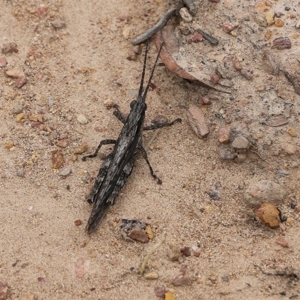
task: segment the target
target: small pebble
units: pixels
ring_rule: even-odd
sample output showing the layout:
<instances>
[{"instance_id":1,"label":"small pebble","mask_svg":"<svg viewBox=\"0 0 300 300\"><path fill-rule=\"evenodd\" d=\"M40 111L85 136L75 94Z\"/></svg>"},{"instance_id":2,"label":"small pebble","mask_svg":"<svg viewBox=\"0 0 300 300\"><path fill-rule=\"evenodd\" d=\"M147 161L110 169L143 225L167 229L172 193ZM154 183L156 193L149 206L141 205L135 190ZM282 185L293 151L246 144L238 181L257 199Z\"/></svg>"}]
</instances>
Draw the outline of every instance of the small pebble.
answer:
<instances>
[{"instance_id":1,"label":"small pebble","mask_svg":"<svg viewBox=\"0 0 300 300\"><path fill-rule=\"evenodd\" d=\"M169 292L166 292L164 296L164 300L176 300L176 299L173 293Z\"/></svg>"},{"instance_id":2,"label":"small pebble","mask_svg":"<svg viewBox=\"0 0 300 300\"><path fill-rule=\"evenodd\" d=\"M180 14L180 15L185 22L188 22L186 23L192 22L193 18L192 17L188 11L189 10L185 7L181 8L179 12Z\"/></svg>"},{"instance_id":3,"label":"small pebble","mask_svg":"<svg viewBox=\"0 0 300 300\"><path fill-rule=\"evenodd\" d=\"M241 136L237 136L233 141L232 143L232 147L236 149L243 150L248 149L250 145L250 143L245 137Z\"/></svg>"},{"instance_id":4,"label":"small pebble","mask_svg":"<svg viewBox=\"0 0 300 300\"><path fill-rule=\"evenodd\" d=\"M287 37L280 37L278 38L277 38L273 40L273 44L272 48L275 48L279 50L288 49L292 48L291 47L291 42L289 38Z\"/></svg>"},{"instance_id":5,"label":"small pebble","mask_svg":"<svg viewBox=\"0 0 300 300\"><path fill-rule=\"evenodd\" d=\"M25 172L24 168L18 168L16 174L18 177L24 178L25 176Z\"/></svg>"},{"instance_id":6,"label":"small pebble","mask_svg":"<svg viewBox=\"0 0 300 300\"><path fill-rule=\"evenodd\" d=\"M68 139L62 139L64 140L60 140L56 142L56 145L60 147L61 148L65 148L69 146L70 142Z\"/></svg>"},{"instance_id":7,"label":"small pebble","mask_svg":"<svg viewBox=\"0 0 300 300\"><path fill-rule=\"evenodd\" d=\"M231 128L228 126L224 127L220 127L217 132L218 140L221 143L229 143L230 139Z\"/></svg>"},{"instance_id":8,"label":"small pebble","mask_svg":"<svg viewBox=\"0 0 300 300\"><path fill-rule=\"evenodd\" d=\"M224 23L222 26L223 30L227 33L231 33L233 30L237 28L239 24L237 23L231 23L227 22L229 23Z\"/></svg>"},{"instance_id":9,"label":"small pebble","mask_svg":"<svg viewBox=\"0 0 300 300\"><path fill-rule=\"evenodd\" d=\"M168 258L172 261L178 261L179 259L182 255L182 254L179 248L174 245L170 245L170 248L168 252L167 253Z\"/></svg>"},{"instance_id":10,"label":"small pebble","mask_svg":"<svg viewBox=\"0 0 300 300\"><path fill-rule=\"evenodd\" d=\"M218 152L220 159L225 160L231 160L237 157L237 155L231 148L227 147L220 147L218 150Z\"/></svg>"},{"instance_id":11,"label":"small pebble","mask_svg":"<svg viewBox=\"0 0 300 300\"><path fill-rule=\"evenodd\" d=\"M23 70L15 68L8 70L4 73L7 75L7 76L15 78L22 77L26 76L25 75L23 71Z\"/></svg>"},{"instance_id":12,"label":"small pebble","mask_svg":"<svg viewBox=\"0 0 300 300\"><path fill-rule=\"evenodd\" d=\"M210 80L213 85L219 84L218 83L221 78L220 75L216 74L218 73L213 73L212 75L211 73Z\"/></svg>"},{"instance_id":13,"label":"small pebble","mask_svg":"<svg viewBox=\"0 0 300 300\"><path fill-rule=\"evenodd\" d=\"M61 20L60 18L56 18L55 20L51 22L51 25L56 29L61 29L65 27L66 27L66 23Z\"/></svg>"},{"instance_id":14,"label":"small pebble","mask_svg":"<svg viewBox=\"0 0 300 300\"><path fill-rule=\"evenodd\" d=\"M210 98L205 96L206 97L202 97L201 100L201 104L204 105L211 105L211 101Z\"/></svg>"},{"instance_id":15,"label":"small pebble","mask_svg":"<svg viewBox=\"0 0 300 300\"><path fill-rule=\"evenodd\" d=\"M271 228L278 228L281 222L280 217L280 213L279 211L273 204L269 203L264 203L256 210L256 214L265 224L266 225Z\"/></svg>"},{"instance_id":16,"label":"small pebble","mask_svg":"<svg viewBox=\"0 0 300 300\"><path fill-rule=\"evenodd\" d=\"M1 57L0 60L0 68L5 67L7 65L7 61L5 57Z\"/></svg>"},{"instance_id":17,"label":"small pebble","mask_svg":"<svg viewBox=\"0 0 300 300\"><path fill-rule=\"evenodd\" d=\"M81 226L83 222L81 222L83 221L79 219L74 221L75 226Z\"/></svg>"},{"instance_id":18,"label":"small pebble","mask_svg":"<svg viewBox=\"0 0 300 300\"><path fill-rule=\"evenodd\" d=\"M88 144L85 142L83 143L74 150L74 154L82 154L86 152L88 148Z\"/></svg>"},{"instance_id":19,"label":"small pebble","mask_svg":"<svg viewBox=\"0 0 300 300\"><path fill-rule=\"evenodd\" d=\"M23 121L25 117L25 113L20 113L18 114L17 114L15 119L17 123L18 122L19 123Z\"/></svg>"},{"instance_id":20,"label":"small pebble","mask_svg":"<svg viewBox=\"0 0 300 300\"><path fill-rule=\"evenodd\" d=\"M188 43L195 43L202 42L204 40L203 36L199 33L195 33L189 40L188 38Z\"/></svg>"},{"instance_id":21,"label":"small pebble","mask_svg":"<svg viewBox=\"0 0 300 300\"><path fill-rule=\"evenodd\" d=\"M154 292L156 297L160 298L164 298L166 293L167 293L167 291L165 287L160 286L156 286L155 288L154 286Z\"/></svg>"},{"instance_id":22,"label":"small pebble","mask_svg":"<svg viewBox=\"0 0 300 300\"><path fill-rule=\"evenodd\" d=\"M292 144L288 143L284 143L282 146L282 150L283 150L285 154L291 156L289 155L294 155L297 151L298 150L296 146Z\"/></svg>"},{"instance_id":23,"label":"small pebble","mask_svg":"<svg viewBox=\"0 0 300 300\"><path fill-rule=\"evenodd\" d=\"M7 141L5 144L5 148L9 150L10 149L14 146L14 142L11 140Z\"/></svg>"},{"instance_id":24,"label":"small pebble","mask_svg":"<svg viewBox=\"0 0 300 300\"><path fill-rule=\"evenodd\" d=\"M55 150L51 152L52 156L51 158L52 162L52 168L57 169L59 169L63 167L64 163L64 158L63 153L59 150Z\"/></svg>"},{"instance_id":25,"label":"small pebble","mask_svg":"<svg viewBox=\"0 0 300 300\"><path fill-rule=\"evenodd\" d=\"M248 80L252 80L253 78L253 71L250 69L243 69L240 71L241 75L242 75Z\"/></svg>"},{"instance_id":26,"label":"small pebble","mask_svg":"<svg viewBox=\"0 0 300 300\"><path fill-rule=\"evenodd\" d=\"M190 105L189 109L187 111L187 115L188 121L192 129L200 139L208 135L209 134L209 130L205 122L204 116L202 112L198 107L194 105Z\"/></svg>"},{"instance_id":27,"label":"small pebble","mask_svg":"<svg viewBox=\"0 0 300 300\"><path fill-rule=\"evenodd\" d=\"M182 247L184 248L180 248L182 249L180 250L183 255L187 257L191 256L192 252L192 249L189 247Z\"/></svg>"},{"instance_id":28,"label":"small pebble","mask_svg":"<svg viewBox=\"0 0 300 300\"><path fill-rule=\"evenodd\" d=\"M148 225L147 224L145 231L147 235L150 240L153 239L154 235L152 230L150 226Z\"/></svg>"},{"instance_id":29,"label":"small pebble","mask_svg":"<svg viewBox=\"0 0 300 300\"><path fill-rule=\"evenodd\" d=\"M84 125L88 123L88 120L85 115L81 114L80 113L77 117L77 120L79 123Z\"/></svg>"},{"instance_id":30,"label":"small pebble","mask_svg":"<svg viewBox=\"0 0 300 300\"><path fill-rule=\"evenodd\" d=\"M108 109L110 109L116 107L116 105L115 101L112 100L112 99L108 99L104 101L104 106Z\"/></svg>"},{"instance_id":31,"label":"small pebble","mask_svg":"<svg viewBox=\"0 0 300 300\"><path fill-rule=\"evenodd\" d=\"M3 44L2 51L3 54L7 54L15 52L16 53L18 53L18 48L16 43L6 43L8 44Z\"/></svg>"},{"instance_id":32,"label":"small pebble","mask_svg":"<svg viewBox=\"0 0 300 300\"><path fill-rule=\"evenodd\" d=\"M20 88L26 84L27 82L27 78L24 76L20 76L22 77L18 77L15 82L15 86L18 88Z\"/></svg>"},{"instance_id":33,"label":"small pebble","mask_svg":"<svg viewBox=\"0 0 300 300\"><path fill-rule=\"evenodd\" d=\"M289 128L287 131L289 135L293 137L297 137L298 135L297 131L293 128Z\"/></svg>"},{"instance_id":34,"label":"small pebble","mask_svg":"<svg viewBox=\"0 0 300 300\"><path fill-rule=\"evenodd\" d=\"M276 19L275 22L275 26L278 27L283 27L284 25L284 21L281 19Z\"/></svg>"},{"instance_id":35,"label":"small pebble","mask_svg":"<svg viewBox=\"0 0 300 300\"><path fill-rule=\"evenodd\" d=\"M143 276L147 279L154 280L154 279L158 279L159 276L158 275L156 272L149 272L147 273Z\"/></svg>"},{"instance_id":36,"label":"small pebble","mask_svg":"<svg viewBox=\"0 0 300 300\"><path fill-rule=\"evenodd\" d=\"M65 177L69 175L72 171L71 167L70 166L66 166L67 167L63 167L61 170L60 168L59 175L60 176Z\"/></svg>"},{"instance_id":37,"label":"small pebble","mask_svg":"<svg viewBox=\"0 0 300 300\"><path fill-rule=\"evenodd\" d=\"M7 299L8 290L8 286L6 282L1 282L0 280L0 300L4 300Z\"/></svg>"},{"instance_id":38,"label":"small pebble","mask_svg":"<svg viewBox=\"0 0 300 300\"><path fill-rule=\"evenodd\" d=\"M147 243L149 242L149 238L146 232L138 226L134 226L132 230L129 232L128 237L133 240L143 243Z\"/></svg>"},{"instance_id":39,"label":"small pebble","mask_svg":"<svg viewBox=\"0 0 300 300\"><path fill-rule=\"evenodd\" d=\"M283 188L278 184L270 180L260 180L262 181L254 182L250 183L245 193L244 198L245 203L248 205L256 207L267 201L268 202L277 205L281 204L284 200L287 194L284 188Z\"/></svg>"},{"instance_id":40,"label":"small pebble","mask_svg":"<svg viewBox=\"0 0 300 300\"><path fill-rule=\"evenodd\" d=\"M265 16L268 26L272 26L270 25L274 24L275 20L274 22L275 13L274 10L270 9L265 15Z\"/></svg>"},{"instance_id":41,"label":"small pebble","mask_svg":"<svg viewBox=\"0 0 300 300\"><path fill-rule=\"evenodd\" d=\"M276 240L276 243L280 245L285 248L289 248L289 245L287 241L282 237L278 237Z\"/></svg>"}]
</instances>

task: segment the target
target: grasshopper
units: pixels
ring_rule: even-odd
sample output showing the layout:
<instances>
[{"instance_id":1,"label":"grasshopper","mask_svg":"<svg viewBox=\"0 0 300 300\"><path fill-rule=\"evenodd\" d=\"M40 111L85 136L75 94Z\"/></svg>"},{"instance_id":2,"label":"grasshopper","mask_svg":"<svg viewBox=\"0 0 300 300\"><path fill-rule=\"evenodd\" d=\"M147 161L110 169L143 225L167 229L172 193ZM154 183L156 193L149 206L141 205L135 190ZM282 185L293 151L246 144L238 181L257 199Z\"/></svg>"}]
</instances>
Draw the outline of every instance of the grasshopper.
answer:
<instances>
[{"instance_id":1,"label":"grasshopper","mask_svg":"<svg viewBox=\"0 0 300 300\"><path fill-rule=\"evenodd\" d=\"M97 229L101 220L104 216L109 205L113 205L117 196L129 177L133 168L137 153L140 152L148 164L152 177L156 179L159 184L163 183L155 174L148 159L147 154L142 144L142 138L143 130L150 130L172 125L176 122L180 122L182 119L177 119L172 122L144 127L145 114L147 107L145 101L158 59L162 45L157 56L144 92L143 91L144 81L148 51L148 42L147 44L145 54L141 80L137 100L132 101L130 105L130 112L126 120L123 116L116 105L114 115L124 124L117 140L109 139L101 141L94 154L89 155L82 158L84 161L88 158L95 157L100 149L103 145L114 144L114 148L111 154L108 155L102 164L98 174L93 188L87 199L88 203L93 203L93 207L86 228L87 232L91 233Z\"/></svg>"}]
</instances>

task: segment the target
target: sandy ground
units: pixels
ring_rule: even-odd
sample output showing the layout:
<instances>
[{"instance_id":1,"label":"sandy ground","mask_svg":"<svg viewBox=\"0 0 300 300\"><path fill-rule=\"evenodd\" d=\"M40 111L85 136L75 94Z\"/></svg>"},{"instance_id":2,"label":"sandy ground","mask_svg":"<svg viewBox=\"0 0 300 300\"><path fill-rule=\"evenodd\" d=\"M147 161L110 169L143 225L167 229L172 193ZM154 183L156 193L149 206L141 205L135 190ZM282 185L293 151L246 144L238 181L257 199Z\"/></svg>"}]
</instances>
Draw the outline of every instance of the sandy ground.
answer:
<instances>
[{"instance_id":1,"label":"sandy ground","mask_svg":"<svg viewBox=\"0 0 300 300\"><path fill-rule=\"evenodd\" d=\"M299 179L299 136L291 138L282 127L271 130L261 144L265 157L264 161L254 153L250 153L245 161L222 161L218 154L217 128L223 121L215 116L228 96L186 82L170 72L161 64L157 67L153 81L155 88L148 93L147 124L159 114L171 120L180 117L183 122L160 131L148 149L149 158L156 173L163 181L161 187L152 179L145 161L139 156L134 170L114 206L110 208L98 231L90 236L84 230L91 208L86 199L101 164L99 157L83 163L81 155L74 156L74 150L83 143L88 143L88 153L92 152L102 139L117 137L122 125L105 106L105 101L115 101L123 112L127 112L139 86L143 56L139 54L135 62L127 59L133 48L128 40L150 27L169 7L167 1L108 1L32 0L4 1L0 2L0 46L13 42L17 44L17 52L1 54L9 64L0 70L0 177L0 216L1 232L0 281L9 284L7 299L158 299L154 291L156 287L164 287L178 299L293 299L299 297L300 290L298 282L300 262L299 221L298 212L289 205L299 201L298 185ZM280 204L280 209L289 220L276 229L270 229L255 217L254 211L243 203L244 193L251 181L268 179L278 183L287 190L287 195ZM187 123L186 108L191 102L198 106L203 95L219 97L202 110L213 129L206 139L198 139ZM150 224L154 234L153 240L146 244L128 242L121 237L119 222L122 218L142 220ZM276 82L289 92L290 100L296 108L291 113L293 117L291 127L300 135L297 103L300 99L281 73ZM158 279L150 280L136 274L141 262L151 248L165 236L165 241L150 258L147 271L158 273ZM64 158L64 164L73 171L63 178L52 165L51 155L54 150L60 150ZM191 247L196 254L170 262L170 248ZM4 73L14 68L23 70L28 82L21 88L15 87L15 80ZM292 25L299 19L299 5L295 0L280 6L276 1L269 1L278 11L287 13L283 7L289 5L298 16L286 23ZM297 149L288 155L270 147L274 138L277 144L289 142ZM178 287L172 283L182 270L186 270L185 278ZM240 7L240 1L221 1L219 5L232 5L228 11ZM213 201L206 192L217 188L221 199ZM148 74L157 52L151 43ZM295 39L290 54L299 53L299 45ZM280 237L289 243L288 249L275 242ZM216 5L202 0L207 9L214 10ZM143 137L147 144L154 132L146 132ZM87 120L80 123L77 117L82 114ZM227 108L237 105L235 101L226 104ZM82 226L75 226L75 220L82 220ZM102 152L108 154L112 147L106 147ZM278 170L288 170L283 176ZM269 147L263 147L268 138Z\"/></svg>"}]
</instances>

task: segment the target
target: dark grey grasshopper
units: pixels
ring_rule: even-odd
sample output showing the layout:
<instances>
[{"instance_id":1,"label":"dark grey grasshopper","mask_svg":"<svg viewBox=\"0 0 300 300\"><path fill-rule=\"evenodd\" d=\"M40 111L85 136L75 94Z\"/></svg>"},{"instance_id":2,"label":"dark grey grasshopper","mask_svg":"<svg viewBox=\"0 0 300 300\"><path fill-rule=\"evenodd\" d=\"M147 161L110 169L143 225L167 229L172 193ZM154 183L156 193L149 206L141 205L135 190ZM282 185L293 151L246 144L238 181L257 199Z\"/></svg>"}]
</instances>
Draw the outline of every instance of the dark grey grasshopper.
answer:
<instances>
[{"instance_id":1,"label":"dark grey grasshopper","mask_svg":"<svg viewBox=\"0 0 300 300\"><path fill-rule=\"evenodd\" d=\"M116 106L114 114L124 125L117 140L110 139L101 141L94 154L89 155L82 158L84 160L89 157L95 157L100 149L102 145L113 144L115 145L112 153L108 155L102 164L98 174L93 188L87 200L89 203L93 203L92 211L86 227L89 234L96 230L106 211L109 205L113 205L116 197L132 172L137 153L139 150L149 166L151 174L157 181L160 185L162 182L155 174L148 159L147 154L142 145L142 136L143 130L149 130L169 126L182 119L177 119L170 123L160 124L144 127L145 112L147 108L145 101L151 81L160 52L158 54L154 65L151 71L150 77L144 92L143 88L148 50L148 44L147 44L144 61L142 76L137 99L130 104L131 110L126 120Z\"/></svg>"}]
</instances>

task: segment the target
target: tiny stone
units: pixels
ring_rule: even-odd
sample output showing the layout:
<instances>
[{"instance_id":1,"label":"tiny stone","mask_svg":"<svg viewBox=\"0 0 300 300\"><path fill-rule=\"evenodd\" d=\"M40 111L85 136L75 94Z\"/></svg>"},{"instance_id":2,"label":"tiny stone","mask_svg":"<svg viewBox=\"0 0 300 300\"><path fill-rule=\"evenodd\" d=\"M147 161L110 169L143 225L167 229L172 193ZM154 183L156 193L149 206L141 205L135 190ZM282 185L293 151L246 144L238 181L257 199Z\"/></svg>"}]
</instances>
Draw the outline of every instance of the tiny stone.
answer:
<instances>
[{"instance_id":1,"label":"tiny stone","mask_svg":"<svg viewBox=\"0 0 300 300\"><path fill-rule=\"evenodd\" d=\"M179 248L178 248L174 245L170 245L170 249L167 253L168 257L171 261L178 261L179 259L182 255L182 254Z\"/></svg>"},{"instance_id":2,"label":"tiny stone","mask_svg":"<svg viewBox=\"0 0 300 300\"><path fill-rule=\"evenodd\" d=\"M221 78L217 73L213 73L212 75L211 73L210 80L213 85L219 84L218 83Z\"/></svg>"},{"instance_id":3,"label":"tiny stone","mask_svg":"<svg viewBox=\"0 0 300 300\"><path fill-rule=\"evenodd\" d=\"M199 33L195 33L191 38L191 42L196 43L200 42L204 40L203 36Z\"/></svg>"},{"instance_id":4,"label":"tiny stone","mask_svg":"<svg viewBox=\"0 0 300 300\"><path fill-rule=\"evenodd\" d=\"M10 149L14 146L14 142L10 140L5 143L5 147L6 149Z\"/></svg>"},{"instance_id":5,"label":"tiny stone","mask_svg":"<svg viewBox=\"0 0 300 300\"><path fill-rule=\"evenodd\" d=\"M275 20L274 22L275 13L274 10L270 9L265 15L265 16L268 26L272 26L270 25L274 24Z\"/></svg>"},{"instance_id":6,"label":"tiny stone","mask_svg":"<svg viewBox=\"0 0 300 300\"><path fill-rule=\"evenodd\" d=\"M233 30L237 28L239 24L237 23L224 23L222 26L223 30L227 33L231 33Z\"/></svg>"},{"instance_id":7,"label":"tiny stone","mask_svg":"<svg viewBox=\"0 0 300 300\"><path fill-rule=\"evenodd\" d=\"M74 154L82 154L87 151L88 147L88 144L86 143L82 143L81 145L74 150Z\"/></svg>"},{"instance_id":8,"label":"tiny stone","mask_svg":"<svg viewBox=\"0 0 300 300\"><path fill-rule=\"evenodd\" d=\"M77 120L79 123L84 125L88 123L88 120L85 115L81 114L80 113L77 117Z\"/></svg>"},{"instance_id":9,"label":"tiny stone","mask_svg":"<svg viewBox=\"0 0 300 300\"><path fill-rule=\"evenodd\" d=\"M224 127L220 127L217 132L218 137L218 141L221 143L228 143L230 140L230 136L231 128L228 126Z\"/></svg>"},{"instance_id":10,"label":"tiny stone","mask_svg":"<svg viewBox=\"0 0 300 300\"><path fill-rule=\"evenodd\" d=\"M18 48L16 43L6 43L8 44L3 44L2 51L3 54L13 53L13 52L17 53L18 52Z\"/></svg>"},{"instance_id":11,"label":"tiny stone","mask_svg":"<svg viewBox=\"0 0 300 300\"><path fill-rule=\"evenodd\" d=\"M168 121L169 120L165 117L161 115L157 115L152 121L151 119L151 123L156 124L154 125L162 124L166 124Z\"/></svg>"},{"instance_id":12,"label":"tiny stone","mask_svg":"<svg viewBox=\"0 0 300 300\"><path fill-rule=\"evenodd\" d=\"M25 113L19 113L18 115L17 113L15 120L16 118L16 122L20 123L20 121L21 123L25 116Z\"/></svg>"},{"instance_id":13,"label":"tiny stone","mask_svg":"<svg viewBox=\"0 0 300 300\"><path fill-rule=\"evenodd\" d=\"M187 256L191 256L192 252L190 247L183 247L182 249L181 247L181 252L184 256L189 257Z\"/></svg>"},{"instance_id":14,"label":"tiny stone","mask_svg":"<svg viewBox=\"0 0 300 300\"><path fill-rule=\"evenodd\" d=\"M278 228L281 222L280 217L280 213L278 209L272 204L268 203L263 203L260 207L260 208L256 210L256 214L265 224L266 225L271 228Z\"/></svg>"},{"instance_id":15,"label":"tiny stone","mask_svg":"<svg viewBox=\"0 0 300 300\"><path fill-rule=\"evenodd\" d=\"M52 162L52 168L57 169L61 169L64 164L64 158L63 153L59 150L55 150L51 152L52 156L51 158Z\"/></svg>"},{"instance_id":16,"label":"tiny stone","mask_svg":"<svg viewBox=\"0 0 300 300\"><path fill-rule=\"evenodd\" d=\"M156 272L149 272L147 273L143 276L147 279L154 280L154 279L158 279L159 276L158 275Z\"/></svg>"},{"instance_id":17,"label":"tiny stone","mask_svg":"<svg viewBox=\"0 0 300 300\"><path fill-rule=\"evenodd\" d=\"M234 159L237 155L232 149L225 147L227 148L223 147L220 147L218 150L219 155L220 159L226 160L230 160Z\"/></svg>"},{"instance_id":18,"label":"tiny stone","mask_svg":"<svg viewBox=\"0 0 300 300\"><path fill-rule=\"evenodd\" d=\"M82 225L83 222L81 222L83 221L79 219L74 221L75 226L78 226Z\"/></svg>"},{"instance_id":19,"label":"tiny stone","mask_svg":"<svg viewBox=\"0 0 300 300\"><path fill-rule=\"evenodd\" d=\"M211 101L209 97L205 97L201 98L201 104L206 105L210 105L211 103Z\"/></svg>"},{"instance_id":20,"label":"tiny stone","mask_svg":"<svg viewBox=\"0 0 300 300\"><path fill-rule=\"evenodd\" d=\"M289 135L293 137L297 137L298 135L297 131L293 128L289 128L287 131Z\"/></svg>"},{"instance_id":21,"label":"tiny stone","mask_svg":"<svg viewBox=\"0 0 300 300\"><path fill-rule=\"evenodd\" d=\"M297 151L297 147L295 145L287 143L286 143L284 144L283 145L283 150L286 155L294 155Z\"/></svg>"},{"instance_id":22,"label":"tiny stone","mask_svg":"<svg viewBox=\"0 0 300 300\"><path fill-rule=\"evenodd\" d=\"M278 27L283 27L284 25L284 21L281 19L276 19L275 22L275 26Z\"/></svg>"},{"instance_id":23,"label":"tiny stone","mask_svg":"<svg viewBox=\"0 0 300 300\"><path fill-rule=\"evenodd\" d=\"M1 57L0 60L0 66L1 68L6 66L7 65L7 61L5 57Z\"/></svg>"},{"instance_id":24,"label":"tiny stone","mask_svg":"<svg viewBox=\"0 0 300 300\"><path fill-rule=\"evenodd\" d=\"M22 178L25 177L25 172L24 168L19 168L16 173L17 176Z\"/></svg>"},{"instance_id":25,"label":"tiny stone","mask_svg":"<svg viewBox=\"0 0 300 300\"><path fill-rule=\"evenodd\" d=\"M149 242L149 240L148 236L145 231L138 226L134 226L133 228L128 235L129 238L136 241L143 243L145 243Z\"/></svg>"},{"instance_id":26,"label":"tiny stone","mask_svg":"<svg viewBox=\"0 0 300 300\"><path fill-rule=\"evenodd\" d=\"M15 86L18 88L20 88L26 84L27 82L27 78L24 76L20 76L22 77L17 78L15 82Z\"/></svg>"},{"instance_id":27,"label":"tiny stone","mask_svg":"<svg viewBox=\"0 0 300 300\"><path fill-rule=\"evenodd\" d=\"M26 76L25 75L23 71L23 70L15 68L8 70L4 73L7 75L7 76L15 78L22 77Z\"/></svg>"},{"instance_id":28,"label":"tiny stone","mask_svg":"<svg viewBox=\"0 0 300 300\"><path fill-rule=\"evenodd\" d=\"M70 143L68 139L63 139L65 140L61 140L57 141L56 145L62 148L66 148Z\"/></svg>"},{"instance_id":29,"label":"tiny stone","mask_svg":"<svg viewBox=\"0 0 300 300\"><path fill-rule=\"evenodd\" d=\"M292 48L291 47L291 42L289 38L287 37L280 37L278 38L277 38L273 40L273 44L272 48L275 48L279 50L288 49Z\"/></svg>"},{"instance_id":30,"label":"tiny stone","mask_svg":"<svg viewBox=\"0 0 300 300\"><path fill-rule=\"evenodd\" d=\"M282 202L285 198L287 193L286 192L280 185L270 180L260 180L262 181L250 183L249 186L246 191L244 197L244 202L249 205L252 206L256 207L267 201L276 205L278 205L282 203Z\"/></svg>"},{"instance_id":31,"label":"tiny stone","mask_svg":"<svg viewBox=\"0 0 300 300\"><path fill-rule=\"evenodd\" d=\"M104 101L104 106L108 109L114 108L116 105L116 104L112 99L108 99Z\"/></svg>"},{"instance_id":32,"label":"tiny stone","mask_svg":"<svg viewBox=\"0 0 300 300\"><path fill-rule=\"evenodd\" d=\"M248 80L252 80L253 78L253 71L248 69L246 70L247 69L243 69L240 71L241 75L242 75Z\"/></svg>"},{"instance_id":33,"label":"tiny stone","mask_svg":"<svg viewBox=\"0 0 300 300\"><path fill-rule=\"evenodd\" d=\"M8 290L8 286L6 282L1 282L0 280L0 300L4 300L7 299Z\"/></svg>"},{"instance_id":34,"label":"tiny stone","mask_svg":"<svg viewBox=\"0 0 300 300\"><path fill-rule=\"evenodd\" d=\"M192 129L200 139L208 135L209 131L209 130L205 122L204 116L202 112L198 107L194 105L190 105L189 109L187 111L187 115L188 121Z\"/></svg>"},{"instance_id":35,"label":"tiny stone","mask_svg":"<svg viewBox=\"0 0 300 300\"><path fill-rule=\"evenodd\" d=\"M52 26L57 29L61 29L65 27L66 27L66 23L64 22L59 18L58 18L53 21L51 23Z\"/></svg>"},{"instance_id":36,"label":"tiny stone","mask_svg":"<svg viewBox=\"0 0 300 300\"><path fill-rule=\"evenodd\" d=\"M123 32L123 37L127 40L129 38L131 31L129 27L126 27L124 28L122 34Z\"/></svg>"},{"instance_id":37,"label":"tiny stone","mask_svg":"<svg viewBox=\"0 0 300 300\"><path fill-rule=\"evenodd\" d=\"M70 166L65 166L67 167L62 167L64 168L60 169L59 174L59 176L64 176L62 177L67 176L72 172L72 170Z\"/></svg>"},{"instance_id":38,"label":"tiny stone","mask_svg":"<svg viewBox=\"0 0 300 300\"><path fill-rule=\"evenodd\" d=\"M189 10L185 7L183 8L181 8L179 12L180 14L180 15L184 21L188 23L191 22L192 22L193 18L192 17L188 11Z\"/></svg>"},{"instance_id":39,"label":"tiny stone","mask_svg":"<svg viewBox=\"0 0 300 300\"><path fill-rule=\"evenodd\" d=\"M239 136L235 138L232 143L232 147L236 149L248 149L250 145L249 141L244 137L243 136Z\"/></svg>"}]
</instances>

